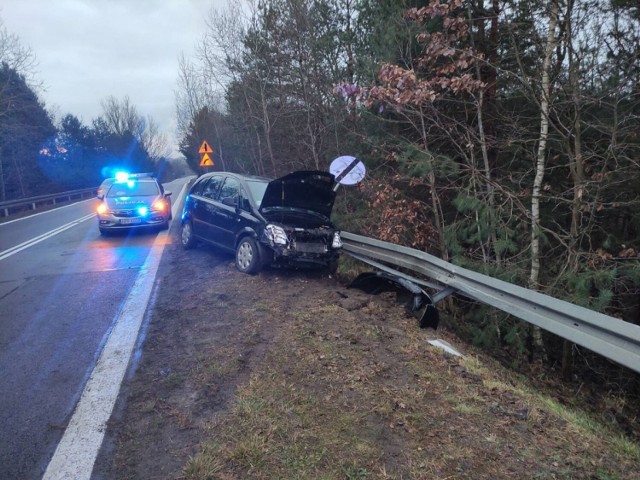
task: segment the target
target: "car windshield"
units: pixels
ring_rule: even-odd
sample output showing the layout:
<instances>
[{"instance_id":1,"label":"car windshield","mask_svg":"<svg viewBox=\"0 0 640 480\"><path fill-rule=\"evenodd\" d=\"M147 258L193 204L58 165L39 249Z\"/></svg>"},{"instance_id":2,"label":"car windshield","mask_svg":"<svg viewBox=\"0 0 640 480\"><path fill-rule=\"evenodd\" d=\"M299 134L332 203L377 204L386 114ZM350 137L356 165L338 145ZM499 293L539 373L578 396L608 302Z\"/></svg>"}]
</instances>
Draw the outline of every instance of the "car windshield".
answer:
<instances>
[{"instance_id":1,"label":"car windshield","mask_svg":"<svg viewBox=\"0 0 640 480\"><path fill-rule=\"evenodd\" d=\"M262 181L248 180L247 183L250 193L257 206L259 207L264 196L268 183L269 182Z\"/></svg>"},{"instance_id":2,"label":"car windshield","mask_svg":"<svg viewBox=\"0 0 640 480\"><path fill-rule=\"evenodd\" d=\"M107 194L107 198L121 197L144 196L151 196L158 195L159 191L157 184L154 182L148 182L128 181L124 182L114 183L109 190Z\"/></svg>"}]
</instances>

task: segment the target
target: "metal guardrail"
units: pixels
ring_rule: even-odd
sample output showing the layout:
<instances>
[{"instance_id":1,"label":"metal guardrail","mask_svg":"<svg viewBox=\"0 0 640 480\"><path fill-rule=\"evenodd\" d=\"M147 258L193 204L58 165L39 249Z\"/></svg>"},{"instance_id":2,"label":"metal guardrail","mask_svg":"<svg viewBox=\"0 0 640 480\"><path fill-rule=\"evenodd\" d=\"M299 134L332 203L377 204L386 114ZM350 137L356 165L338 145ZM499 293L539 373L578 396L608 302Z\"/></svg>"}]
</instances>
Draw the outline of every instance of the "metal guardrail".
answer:
<instances>
[{"instance_id":1,"label":"metal guardrail","mask_svg":"<svg viewBox=\"0 0 640 480\"><path fill-rule=\"evenodd\" d=\"M438 285L416 279L417 283L442 289L431 299L435 303L451 293L458 293L508 313L595 352L635 371L640 373L640 326L629 323L549 296L453 265L429 254L410 248L346 232L341 232L345 252L362 261L409 278L408 276L392 270L379 262L411 270L436 281Z\"/></svg>"},{"instance_id":2,"label":"metal guardrail","mask_svg":"<svg viewBox=\"0 0 640 480\"><path fill-rule=\"evenodd\" d=\"M32 210L36 210L39 205L51 203L55 205L59 201L68 201L77 198L83 199L85 196L92 196L96 194L98 188L91 188L87 189L82 189L71 191L33 197L0 202L0 210L6 218L12 210L24 210L25 208Z\"/></svg>"}]
</instances>

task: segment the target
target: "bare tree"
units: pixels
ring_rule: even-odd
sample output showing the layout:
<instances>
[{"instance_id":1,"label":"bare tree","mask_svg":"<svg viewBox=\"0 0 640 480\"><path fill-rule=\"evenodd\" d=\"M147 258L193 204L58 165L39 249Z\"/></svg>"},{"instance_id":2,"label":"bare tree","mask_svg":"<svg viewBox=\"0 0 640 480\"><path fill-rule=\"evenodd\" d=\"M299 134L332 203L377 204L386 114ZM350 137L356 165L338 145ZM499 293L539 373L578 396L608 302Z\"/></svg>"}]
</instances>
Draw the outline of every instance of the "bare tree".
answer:
<instances>
[{"instance_id":1,"label":"bare tree","mask_svg":"<svg viewBox=\"0 0 640 480\"><path fill-rule=\"evenodd\" d=\"M37 64L37 59L30 47L23 45L18 35L10 33L6 28L0 16L0 63L5 64L11 69L23 75L27 83L32 89L37 90L41 88L42 84L36 81L35 75Z\"/></svg>"},{"instance_id":2,"label":"bare tree","mask_svg":"<svg viewBox=\"0 0 640 480\"><path fill-rule=\"evenodd\" d=\"M155 161L169 154L169 147L166 135L160 132L158 126L150 116L144 117L138 113L137 108L131 103L130 98L126 95L121 101L113 96L109 96L101 102L103 113L103 118L108 129L112 133L118 136L124 136L129 134L141 144L151 159Z\"/></svg>"},{"instance_id":3,"label":"bare tree","mask_svg":"<svg viewBox=\"0 0 640 480\"><path fill-rule=\"evenodd\" d=\"M127 133L133 134L135 138L139 138L145 127L144 119L140 116L136 108L131 102L129 97L127 96L120 100L113 96L110 96L100 102L103 110L103 117L110 131L115 134L121 136Z\"/></svg>"},{"instance_id":4,"label":"bare tree","mask_svg":"<svg viewBox=\"0 0 640 480\"><path fill-rule=\"evenodd\" d=\"M160 132L158 126L150 116L147 116L143 122L144 126L139 137L141 143L151 158L155 161L159 160L170 155L170 147L166 135Z\"/></svg>"}]
</instances>

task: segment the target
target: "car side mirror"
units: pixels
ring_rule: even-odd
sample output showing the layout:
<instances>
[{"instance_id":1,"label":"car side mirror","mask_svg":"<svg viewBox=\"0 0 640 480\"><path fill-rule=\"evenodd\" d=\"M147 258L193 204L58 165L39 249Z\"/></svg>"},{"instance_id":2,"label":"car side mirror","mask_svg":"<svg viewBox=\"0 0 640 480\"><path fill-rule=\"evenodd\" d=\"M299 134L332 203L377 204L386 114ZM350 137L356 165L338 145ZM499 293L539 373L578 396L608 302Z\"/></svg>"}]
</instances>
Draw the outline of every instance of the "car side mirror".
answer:
<instances>
[{"instance_id":1,"label":"car side mirror","mask_svg":"<svg viewBox=\"0 0 640 480\"><path fill-rule=\"evenodd\" d=\"M172 194L172 192L170 191L166 191L164 194L165 197L170 197Z\"/></svg>"}]
</instances>

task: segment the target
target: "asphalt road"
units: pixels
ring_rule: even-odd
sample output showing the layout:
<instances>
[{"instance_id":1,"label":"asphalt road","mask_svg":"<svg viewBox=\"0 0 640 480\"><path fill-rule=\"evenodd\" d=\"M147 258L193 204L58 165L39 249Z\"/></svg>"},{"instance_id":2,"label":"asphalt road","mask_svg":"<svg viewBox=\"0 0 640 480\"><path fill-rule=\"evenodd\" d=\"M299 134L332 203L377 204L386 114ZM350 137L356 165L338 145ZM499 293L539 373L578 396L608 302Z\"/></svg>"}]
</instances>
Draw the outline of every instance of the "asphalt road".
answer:
<instances>
[{"instance_id":1,"label":"asphalt road","mask_svg":"<svg viewBox=\"0 0 640 480\"><path fill-rule=\"evenodd\" d=\"M102 237L98 230L94 212L98 200L89 200L0 225L0 479L40 479L45 471L125 299L132 287L158 233L151 231ZM175 181L165 187L173 192L175 201L184 181Z\"/></svg>"}]
</instances>

